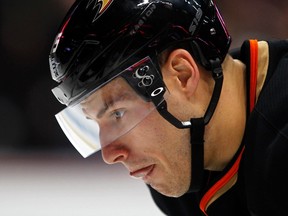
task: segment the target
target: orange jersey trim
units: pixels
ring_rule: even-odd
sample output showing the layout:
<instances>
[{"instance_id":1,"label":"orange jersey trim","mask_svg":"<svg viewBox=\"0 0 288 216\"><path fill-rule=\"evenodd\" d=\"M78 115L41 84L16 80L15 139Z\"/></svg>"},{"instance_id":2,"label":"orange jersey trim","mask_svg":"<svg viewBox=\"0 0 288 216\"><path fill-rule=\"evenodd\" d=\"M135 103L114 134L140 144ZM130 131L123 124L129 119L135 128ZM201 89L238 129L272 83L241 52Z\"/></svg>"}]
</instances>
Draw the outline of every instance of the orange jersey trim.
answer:
<instances>
[{"instance_id":1,"label":"orange jersey trim","mask_svg":"<svg viewBox=\"0 0 288 216\"><path fill-rule=\"evenodd\" d=\"M235 162L228 172L219 180L205 193L200 202L200 208L203 213L207 216L209 216L208 215L206 211L209 205L210 200L215 196L217 192L227 184L238 172L240 163L244 150L245 150L245 146L243 146L243 147ZM256 40L250 40L250 72L250 95L249 99L250 105L249 110L252 111L255 105L256 99L257 76L258 66L258 41Z\"/></svg>"},{"instance_id":2,"label":"orange jersey trim","mask_svg":"<svg viewBox=\"0 0 288 216\"><path fill-rule=\"evenodd\" d=\"M251 112L255 105L256 97L256 87L257 79L258 61L258 41L256 40L250 40L250 78L250 112Z\"/></svg>"},{"instance_id":3,"label":"orange jersey trim","mask_svg":"<svg viewBox=\"0 0 288 216\"><path fill-rule=\"evenodd\" d=\"M239 166L245 147L243 147L237 159L229 171L218 181L208 190L202 198L200 202L200 208L202 212L206 215L209 215L206 213L206 209L209 202L216 193L231 179L232 179L234 175L238 173Z\"/></svg>"}]
</instances>

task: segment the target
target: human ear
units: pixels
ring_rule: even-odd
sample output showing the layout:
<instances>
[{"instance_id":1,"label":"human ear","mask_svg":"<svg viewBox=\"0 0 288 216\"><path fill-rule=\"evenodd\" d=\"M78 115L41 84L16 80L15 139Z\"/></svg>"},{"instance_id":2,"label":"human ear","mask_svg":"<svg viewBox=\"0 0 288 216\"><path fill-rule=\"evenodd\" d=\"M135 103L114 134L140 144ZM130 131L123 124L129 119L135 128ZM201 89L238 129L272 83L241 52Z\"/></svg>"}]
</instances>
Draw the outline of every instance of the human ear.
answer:
<instances>
[{"instance_id":1,"label":"human ear","mask_svg":"<svg viewBox=\"0 0 288 216\"><path fill-rule=\"evenodd\" d=\"M193 95L196 89L199 82L200 75L199 74L199 69L194 59L189 52L183 49L176 49L170 53L164 65L162 66L164 67L163 74L164 78L167 77L167 82L171 83L172 81L174 85L175 85L189 97Z\"/></svg>"}]
</instances>

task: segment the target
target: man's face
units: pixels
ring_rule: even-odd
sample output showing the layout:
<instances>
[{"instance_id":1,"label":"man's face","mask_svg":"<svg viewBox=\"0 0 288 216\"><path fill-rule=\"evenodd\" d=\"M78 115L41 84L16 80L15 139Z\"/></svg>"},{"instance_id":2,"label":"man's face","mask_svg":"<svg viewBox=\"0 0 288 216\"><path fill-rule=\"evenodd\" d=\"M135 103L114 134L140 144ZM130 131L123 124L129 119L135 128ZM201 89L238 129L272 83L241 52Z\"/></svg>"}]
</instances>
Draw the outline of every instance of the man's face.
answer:
<instances>
[{"instance_id":1,"label":"man's face","mask_svg":"<svg viewBox=\"0 0 288 216\"><path fill-rule=\"evenodd\" d=\"M158 112L152 102L148 102L144 100L121 78L117 78L93 94L86 100L82 104L83 111L88 118L97 122L100 128L100 137L102 148L102 155L105 162L109 164L122 163L128 170L131 176L142 180L164 195L177 197L182 195L187 191L190 184L190 158L191 156L189 139L190 133L188 129L178 129L165 120ZM169 107L169 101L174 99L169 97L168 104Z\"/></svg>"}]
</instances>

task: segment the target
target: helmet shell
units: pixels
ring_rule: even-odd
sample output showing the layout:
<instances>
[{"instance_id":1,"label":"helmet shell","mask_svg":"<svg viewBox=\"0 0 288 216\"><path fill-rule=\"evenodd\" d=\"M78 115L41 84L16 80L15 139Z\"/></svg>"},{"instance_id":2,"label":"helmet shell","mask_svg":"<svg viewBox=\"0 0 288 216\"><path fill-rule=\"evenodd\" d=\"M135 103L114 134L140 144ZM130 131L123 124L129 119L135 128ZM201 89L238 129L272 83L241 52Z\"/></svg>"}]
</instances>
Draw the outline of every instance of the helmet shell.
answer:
<instances>
[{"instance_id":1,"label":"helmet shell","mask_svg":"<svg viewBox=\"0 0 288 216\"><path fill-rule=\"evenodd\" d=\"M231 38L228 33L216 6L212 1L206 0L108 0L78 0L73 5L63 21L52 47L49 59L52 78L60 84L52 90L61 103L68 105L73 105L83 98L115 77L124 69L147 56L151 58L158 68L157 55L167 48L186 42L190 44L192 53L198 62L210 70L210 60L219 59L223 61L228 51L231 42Z\"/></svg>"}]
</instances>

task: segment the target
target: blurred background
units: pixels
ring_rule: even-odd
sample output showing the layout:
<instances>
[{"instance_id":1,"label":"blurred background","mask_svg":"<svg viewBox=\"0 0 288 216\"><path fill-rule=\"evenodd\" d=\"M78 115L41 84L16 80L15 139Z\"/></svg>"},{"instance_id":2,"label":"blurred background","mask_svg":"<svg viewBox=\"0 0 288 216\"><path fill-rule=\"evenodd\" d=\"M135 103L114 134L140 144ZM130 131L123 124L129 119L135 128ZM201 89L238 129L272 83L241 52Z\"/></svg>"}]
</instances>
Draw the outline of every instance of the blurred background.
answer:
<instances>
[{"instance_id":1,"label":"blurred background","mask_svg":"<svg viewBox=\"0 0 288 216\"><path fill-rule=\"evenodd\" d=\"M53 86L50 76L48 60L48 55L59 25L66 12L75 0L0 0L0 61L1 65L0 106L0 216L33 215L42 216L47 215L64 216L79 215L83 216L98 215L162 215L151 199L147 188L139 181L131 179L123 168L119 166L107 166L102 161L98 153L87 159L82 159L63 134L53 116L63 108L56 100L50 91ZM260 39L269 39L288 38L288 5L286 0L244 0L240 1L232 0L215 0L233 38L232 48L239 47L243 40L253 38Z\"/></svg>"}]
</instances>

